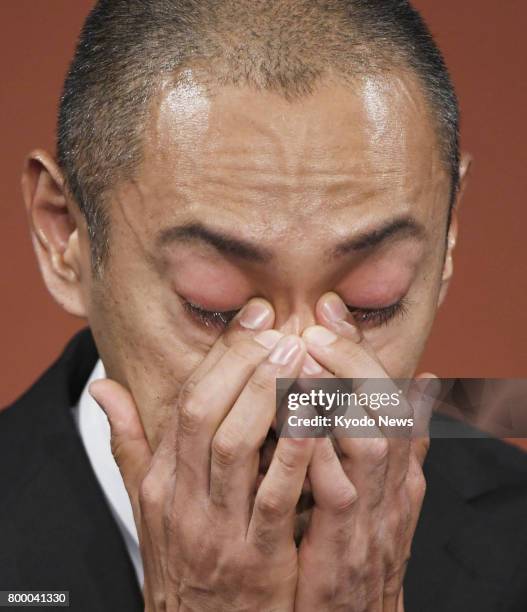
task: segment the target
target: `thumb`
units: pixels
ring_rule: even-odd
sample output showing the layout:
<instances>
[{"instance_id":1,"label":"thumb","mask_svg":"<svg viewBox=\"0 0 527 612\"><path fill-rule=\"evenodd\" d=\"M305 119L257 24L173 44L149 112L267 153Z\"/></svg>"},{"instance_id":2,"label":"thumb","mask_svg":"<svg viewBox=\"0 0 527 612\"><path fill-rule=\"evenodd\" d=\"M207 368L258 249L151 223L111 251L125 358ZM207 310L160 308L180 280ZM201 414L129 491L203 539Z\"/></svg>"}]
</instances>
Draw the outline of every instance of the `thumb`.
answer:
<instances>
[{"instance_id":1,"label":"thumb","mask_svg":"<svg viewBox=\"0 0 527 612\"><path fill-rule=\"evenodd\" d=\"M105 413L109 421L111 430L111 443L112 453L118 466L133 507L136 522L139 517L138 511L139 507L138 496L139 488L152 459L152 453L145 434L136 405L129 391L116 382L108 379L101 379L90 384L89 392Z\"/></svg>"}]
</instances>

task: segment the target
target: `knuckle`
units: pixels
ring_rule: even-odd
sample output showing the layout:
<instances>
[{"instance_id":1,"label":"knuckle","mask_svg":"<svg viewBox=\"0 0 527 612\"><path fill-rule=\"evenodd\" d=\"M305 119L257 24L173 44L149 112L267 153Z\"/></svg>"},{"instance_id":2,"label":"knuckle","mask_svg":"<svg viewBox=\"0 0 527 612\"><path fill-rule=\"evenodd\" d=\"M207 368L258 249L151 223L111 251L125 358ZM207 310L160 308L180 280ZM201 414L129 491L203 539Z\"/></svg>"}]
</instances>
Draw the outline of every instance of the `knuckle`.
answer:
<instances>
[{"instance_id":1,"label":"knuckle","mask_svg":"<svg viewBox=\"0 0 527 612\"><path fill-rule=\"evenodd\" d=\"M332 500L332 510L335 515L340 516L350 514L355 508L358 497L356 489L350 483L350 487L345 487L336 492Z\"/></svg>"},{"instance_id":2,"label":"knuckle","mask_svg":"<svg viewBox=\"0 0 527 612\"><path fill-rule=\"evenodd\" d=\"M423 455L427 454L430 448L430 437L426 436L428 437L423 437L419 440Z\"/></svg>"},{"instance_id":3,"label":"knuckle","mask_svg":"<svg viewBox=\"0 0 527 612\"><path fill-rule=\"evenodd\" d=\"M275 493L268 492L258 500L257 507L259 513L265 521L270 522L279 521L284 518L289 514L289 509L281 498L281 496Z\"/></svg>"},{"instance_id":4,"label":"knuckle","mask_svg":"<svg viewBox=\"0 0 527 612\"><path fill-rule=\"evenodd\" d=\"M275 452L276 461L278 461L281 469L287 475L288 475L296 471L301 463L304 456L305 456L308 440L291 438L288 442L287 446L284 446Z\"/></svg>"},{"instance_id":5,"label":"knuckle","mask_svg":"<svg viewBox=\"0 0 527 612\"><path fill-rule=\"evenodd\" d=\"M211 449L212 456L215 462L221 466L228 467L234 465L243 453L243 446L241 442L235 439L232 435L223 432L216 434L212 442Z\"/></svg>"},{"instance_id":6,"label":"knuckle","mask_svg":"<svg viewBox=\"0 0 527 612\"><path fill-rule=\"evenodd\" d=\"M389 452L389 441L384 437L379 437L375 438L372 438L367 446L366 454L367 460L373 469L383 468L387 463Z\"/></svg>"},{"instance_id":7,"label":"knuckle","mask_svg":"<svg viewBox=\"0 0 527 612\"><path fill-rule=\"evenodd\" d=\"M426 479L422 470L416 470L409 479L410 492L412 499L417 500L418 502L422 501L425 495L427 487Z\"/></svg>"},{"instance_id":8,"label":"knuckle","mask_svg":"<svg viewBox=\"0 0 527 612\"><path fill-rule=\"evenodd\" d=\"M178 427L181 433L189 435L197 433L201 427L205 414L202 403L193 391L187 390L180 397L178 412Z\"/></svg>"},{"instance_id":9,"label":"knuckle","mask_svg":"<svg viewBox=\"0 0 527 612\"><path fill-rule=\"evenodd\" d=\"M152 471L149 471L141 483L138 491L139 503L142 508L150 508L158 506L160 502L160 493L156 477Z\"/></svg>"}]
</instances>

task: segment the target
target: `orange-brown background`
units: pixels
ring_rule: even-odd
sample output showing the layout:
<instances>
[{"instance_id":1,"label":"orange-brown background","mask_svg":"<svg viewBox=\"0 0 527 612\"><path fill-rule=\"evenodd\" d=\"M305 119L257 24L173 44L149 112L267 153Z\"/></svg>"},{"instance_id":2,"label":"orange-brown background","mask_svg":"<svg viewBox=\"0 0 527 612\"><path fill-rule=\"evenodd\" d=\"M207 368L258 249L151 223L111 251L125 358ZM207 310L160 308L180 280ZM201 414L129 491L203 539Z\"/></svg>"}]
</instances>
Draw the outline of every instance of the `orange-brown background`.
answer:
<instances>
[{"instance_id":1,"label":"orange-brown background","mask_svg":"<svg viewBox=\"0 0 527 612\"><path fill-rule=\"evenodd\" d=\"M526 163L527 55L524 50L527 5L520 0L509 0L498 3L493 0L418 0L415 4L422 10L444 51L458 89L463 113L463 143L475 156L472 177L461 212L461 234L457 254L455 279L448 299L439 316L422 366L444 376L527 377L527 242ZM25 153L37 145L53 149L56 108L63 78L81 24L93 2L89 0L20 0L2 3L2 30L0 38L1 231L0 240L0 406L14 399L58 354L68 338L83 323L65 315L46 293L37 269L27 229L19 185L19 177Z\"/></svg>"}]
</instances>

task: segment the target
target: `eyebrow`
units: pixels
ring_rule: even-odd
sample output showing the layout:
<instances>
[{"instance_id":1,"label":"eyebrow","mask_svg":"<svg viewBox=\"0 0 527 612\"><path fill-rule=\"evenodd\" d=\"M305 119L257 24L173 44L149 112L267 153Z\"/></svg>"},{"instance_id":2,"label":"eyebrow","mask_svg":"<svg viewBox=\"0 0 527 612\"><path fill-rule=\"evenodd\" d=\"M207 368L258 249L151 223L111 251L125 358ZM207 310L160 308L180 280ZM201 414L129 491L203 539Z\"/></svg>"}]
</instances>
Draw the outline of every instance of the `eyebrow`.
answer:
<instances>
[{"instance_id":1,"label":"eyebrow","mask_svg":"<svg viewBox=\"0 0 527 612\"><path fill-rule=\"evenodd\" d=\"M255 263L264 263L272 259L272 252L269 250L245 240L238 238L223 232L211 229L200 223L194 222L179 226L175 226L162 231L159 236L157 241L160 246L165 246L174 241L192 241L199 242L213 246L220 253Z\"/></svg>"},{"instance_id":2,"label":"eyebrow","mask_svg":"<svg viewBox=\"0 0 527 612\"><path fill-rule=\"evenodd\" d=\"M405 216L388 221L383 225L370 231L366 231L358 235L344 241L332 248L331 253L334 256L342 256L353 252L355 253L370 250L393 238L402 238L409 237L421 240L425 237L425 228L411 216Z\"/></svg>"},{"instance_id":3,"label":"eyebrow","mask_svg":"<svg viewBox=\"0 0 527 612\"><path fill-rule=\"evenodd\" d=\"M274 257L272 251L251 242L211 228L199 222L191 222L178 226L174 226L161 231L157 239L157 243L161 248L175 241L185 241L196 242L212 246L220 253L240 259L256 263L267 263ZM383 225L370 231L366 231L342 242L331 249L330 254L334 257L339 257L353 252L355 253L370 250L392 238L412 237L422 239L425 234L424 227L411 217L406 216L401 218L388 221Z\"/></svg>"}]
</instances>

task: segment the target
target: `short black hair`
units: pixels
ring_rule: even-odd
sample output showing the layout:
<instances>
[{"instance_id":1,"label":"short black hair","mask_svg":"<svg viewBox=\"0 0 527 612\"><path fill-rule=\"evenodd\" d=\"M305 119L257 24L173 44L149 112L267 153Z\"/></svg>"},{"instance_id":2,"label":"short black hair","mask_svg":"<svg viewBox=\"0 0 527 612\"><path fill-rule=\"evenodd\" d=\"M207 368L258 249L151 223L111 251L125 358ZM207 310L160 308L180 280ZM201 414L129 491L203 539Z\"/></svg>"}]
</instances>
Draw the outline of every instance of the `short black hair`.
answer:
<instances>
[{"instance_id":1,"label":"short black hair","mask_svg":"<svg viewBox=\"0 0 527 612\"><path fill-rule=\"evenodd\" d=\"M66 179L67 186L87 220L94 266L100 267L110 247L105 196L116 183L130 176L141 160L142 135L152 99L163 78L177 78L185 69L197 66L217 85L242 85L277 91L290 100L310 94L318 81L334 76L348 78L399 67L410 70L420 81L431 111L444 161L452 177L451 208L459 185L459 108L454 88L441 53L423 19L407 0L99 0L85 22L64 86L58 118L57 157Z\"/></svg>"}]
</instances>

